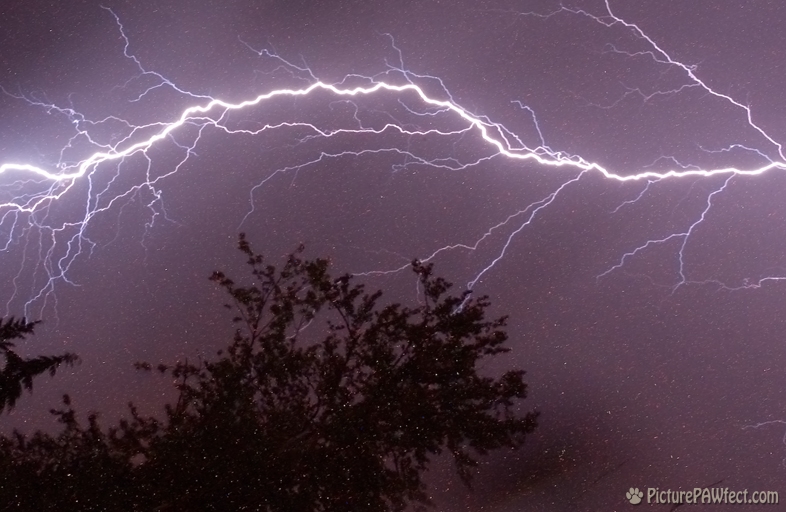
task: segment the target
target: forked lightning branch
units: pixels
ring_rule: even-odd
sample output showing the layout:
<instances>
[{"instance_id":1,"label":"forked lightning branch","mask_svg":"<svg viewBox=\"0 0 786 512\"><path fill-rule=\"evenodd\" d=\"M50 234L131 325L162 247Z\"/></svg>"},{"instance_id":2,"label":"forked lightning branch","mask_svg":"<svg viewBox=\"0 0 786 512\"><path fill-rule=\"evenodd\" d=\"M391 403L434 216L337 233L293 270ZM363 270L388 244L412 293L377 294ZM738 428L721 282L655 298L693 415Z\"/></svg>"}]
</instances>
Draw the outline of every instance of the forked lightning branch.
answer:
<instances>
[{"instance_id":1,"label":"forked lightning branch","mask_svg":"<svg viewBox=\"0 0 786 512\"><path fill-rule=\"evenodd\" d=\"M61 158L49 166L0 160L0 267L10 274L12 294L5 298L7 312L23 304L25 316L36 317L53 301L58 287L71 282L72 266L93 256L100 243L94 239L92 227L103 219L117 217L120 210L134 198L144 203L149 215L143 222L148 228L167 215L164 207L165 187L172 176L183 172L202 139L216 133L258 138L275 131L292 135L292 145L304 145L319 141L327 145L304 161L269 171L249 192L249 214L254 211L254 193L279 174L293 173L326 160L379 155L400 158L399 168L467 171L498 158L519 163L530 172L553 173L563 181L548 193L493 223L483 235L434 247L429 253L417 255L426 262L447 251L474 251L483 246L491 255L466 284L471 289L507 255L513 239L561 200L566 189L578 187L591 175L601 176L611 184L638 182L644 188L634 202L661 182L688 178L715 179L700 214L665 236L654 237L633 246L597 274L599 279L611 275L654 248L669 243L676 247L673 289L698 281L729 289L756 288L767 282L786 278L778 273L732 283L692 278L683 261L695 233L711 218L715 200L739 178L751 178L786 168L781 144L756 123L752 108L702 81L695 68L678 61L636 25L616 16L607 1L606 12L597 14L564 8L539 17L574 16L608 27L624 28L632 42L648 45L648 52L613 49L631 59L644 59L656 67L672 69L681 75L685 86L658 93L678 95L686 89L701 89L714 100L738 110L741 126L764 141L762 148L744 148L758 155L761 164L743 168L728 166L705 168L689 165L658 169L611 169L601 163L551 147L533 110L515 99L538 134L528 140L482 113L476 113L454 101L444 80L407 69L399 51L399 63L372 77L352 75L337 83L321 82L306 65L295 64L269 50L254 50L262 59L272 59L290 71L298 86L268 90L238 103L187 91L157 72L147 70L135 55L120 19L111 11L124 42L123 54L137 69L136 75L156 82L132 100L142 103L164 88L191 102L174 118L135 123L112 114L100 119L90 119L73 106L65 107L5 88L3 92L17 100L69 120L74 131L60 152ZM266 117L273 105L280 110L284 98L302 98L324 106L340 101L350 105L339 126L296 118L273 120ZM363 117L364 102L386 100L393 110L384 122ZM438 152L413 148L412 141L440 141L439 147L473 146L473 151ZM383 274L401 272L407 265L395 268L384 268L364 274ZM122 135L109 138L101 133L110 125ZM254 116L252 127L236 121L239 116ZM160 162L162 150L176 156ZM90 148L76 156L73 147Z\"/></svg>"}]
</instances>

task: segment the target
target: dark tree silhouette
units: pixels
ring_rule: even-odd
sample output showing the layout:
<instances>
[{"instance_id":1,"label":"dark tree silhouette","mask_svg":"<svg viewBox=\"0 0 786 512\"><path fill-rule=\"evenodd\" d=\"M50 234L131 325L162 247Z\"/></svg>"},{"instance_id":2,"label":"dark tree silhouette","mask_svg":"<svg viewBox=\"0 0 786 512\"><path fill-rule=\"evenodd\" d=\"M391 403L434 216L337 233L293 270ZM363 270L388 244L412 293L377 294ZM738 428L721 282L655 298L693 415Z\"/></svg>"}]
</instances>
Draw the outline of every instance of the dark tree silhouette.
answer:
<instances>
[{"instance_id":1,"label":"dark tree silhouette","mask_svg":"<svg viewBox=\"0 0 786 512\"><path fill-rule=\"evenodd\" d=\"M67 427L57 439L38 432L30 440L19 434L0 441L0 480L25 474L53 494L23 506L43 510L52 502L58 510L101 510L122 500L129 510L191 511L195 510L344 511L400 511L410 506L420 508L430 505L423 476L432 457L444 453L451 455L462 479L469 484L477 456L498 448L520 446L536 425L536 413L517 413L517 401L527 395L522 370L510 371L497 378L478 373L480 360L506 352L505 318L486 320L487 298L448 294L449 283L432 275L432 267L415 261L412 266L422 291L422 302L412 309L398 304L380 305L381 292L369 294L348 275L332 278L325 259L303 260L299 249L279 271L264 262L241 234L239 246L250 266L252 283L242 287L218 271L210 278L229 294L236 327L232 343L213 360L160 365L156 369L174 379L180 395L176 403L167 406L164 421L141 417L132 406L131 419L103 434L92 415L87 428L80 427L67 400L65 410L53 411ZM152 370L148 363L138 363L138 368ZM87 474L90 485L77 484Z\"/></svg>"},{"instance_id":2,"label":"dark tree silhouette","mask_svg":"<svg viewBox=\"0 0 786 512\"><path fill-rule=\"evenodd\" d=\"M57 356L42 356L24 359L14 352L15 345L14 340L24 339L26 335L33 334L34 328L39 322L28 322L23 319L16 319L12 317L4 321L0 318L0 352L4 358L4 363L0 370L0 414L13 408L25 389L32 392L33 378L46 372L53 376L59 366L63 364L72 365L79 360L75 354L69 353Z\"/></svg>"}]
</instances>

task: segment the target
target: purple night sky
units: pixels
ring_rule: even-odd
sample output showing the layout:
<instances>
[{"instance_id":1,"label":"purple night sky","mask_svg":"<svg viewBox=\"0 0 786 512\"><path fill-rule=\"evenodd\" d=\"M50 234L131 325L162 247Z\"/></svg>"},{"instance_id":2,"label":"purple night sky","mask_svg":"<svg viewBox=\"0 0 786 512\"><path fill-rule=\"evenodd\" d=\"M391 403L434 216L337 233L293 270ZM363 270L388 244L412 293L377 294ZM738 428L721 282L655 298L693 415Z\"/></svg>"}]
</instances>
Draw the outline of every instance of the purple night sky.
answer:
<instances>
[{"instance_id":1,"label":"purple night sky","mask_svg":"<svg viewBox=\"0 0 786 512\"><path fill-rule=\"evenodd\" d=\"M5 2L0 9L0 184L0 313L45 320L22 350L29 354L74 351L83 364L40 380L12 413L0 418L0 429L53 429L48 412L67 391L80 411L98 410L108 426L133 401L152 414L173 396L169 381L133 370L133 361L163 362L209 355L230 341L232 331L220 291L207 281L213 269L241 278L245 269L235 243L240 230L274 262L304 242L309 256L330 256L336 273L351 272L395 301L417 301L414 277L402 268L413 258L432 259L439 275L491 297L495 314L509 314L512 352L483 371L524 368L531 394L522 407L541 410L540 426L523 450L485 458L470 495L441 460L431 477L439 511L625 510L627 488L688 489L722 481L723 488L785 491L786 287L786 158L780 144L786 141L786 34L783 2L633 1L332 2L231 0L223 2L103 0ZM236 104L279 89L306 89L318 80L343 90L383 83L405 89L350 96L319 88L300 97L277 96L243 108L195 113L159 141L144 145L194 106L206 106L212 98ZM84 165L95 155L128 151L135 143L143 146L125 157ZM484 139L481 125L504 150Z\"/></svg>"}]
</instances>

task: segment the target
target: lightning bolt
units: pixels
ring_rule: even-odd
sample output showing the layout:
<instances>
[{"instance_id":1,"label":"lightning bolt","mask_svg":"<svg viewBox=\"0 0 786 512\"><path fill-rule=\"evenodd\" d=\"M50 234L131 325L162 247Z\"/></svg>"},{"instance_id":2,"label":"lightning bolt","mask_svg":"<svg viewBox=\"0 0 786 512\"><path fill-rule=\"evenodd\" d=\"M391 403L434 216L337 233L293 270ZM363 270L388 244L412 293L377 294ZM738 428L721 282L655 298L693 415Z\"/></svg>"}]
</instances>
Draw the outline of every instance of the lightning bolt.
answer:
<instances>
[{"instance_id":1,"label":"lightning bolt","mask_svg":"<svg viewBox=\"0 0 786 512\"><path fill-rule=\"evenodd\" d=\"M298 147L322 140L330 147L311 149L311 159L274 170L249 191L249 208L242 225L254 211L256 193L277 176L295 172L331 159L388 154L398 159L392 170L427 167L455 171L466 170L496 158L527 163L564 178L559 185L538 200L501 219L477 239L438 247L420 259L427 262L450 250L474 251L502 232L503 241L492 258L466 284L471 289L505 257L513 240L561 198L563 193L593 173L610 182L644 184L637 196L620 204L612 214L636 203L665 181L699 179L714 183L700 212L682 228L635 245L596 277L604 279L655 246L675 244L677 265L671 291L688 284L709 283L729 290L755 288L786 277L774 275L730 285L719 280L691 280L684 260L692 237L712 215L714 201L738 179L786 169L783 146L755 122L751 107L715 90L699 78L696 67L674 59L639 27L616 16L607 0L603 14L563 6L546 14L513 12L518 16L534 16L546 21L562 15L584 18L607 29L623 29L638 48L630 51L611 44L603 51L631 59L646 59L681 76L682 84L661 91L626 86L623 95L607 105L588 102L601 109L613 109L623 100L639 98L642 102L695 89L737 110L747 127L762 139L765 149L739 143L705 153L744 152L754 156L762 163L748 167L724 166L705 168L666 156L639 172L623 172L549 146L534 110L519 100L511 100L531 123L536 136L529 140L500 124L459 104L440 78L407 70L402 53L391 34L385 34L398 58L396 63L386 62L386 69L375 76L350 75L333 84L318 79L306 63L294 63L270 49L256 49L242 39L238 42L290 75L299 87L272 89L242 101L232 102L183 89L160 73L147 69L134 54L120 18L109 9L103 8L114 18L123 42L123 55L139 71L119 88L126 89L145 80L150 83L128 101L141 102L166 89L191 103L175 117L141 124L116 115L92 120L73 107L64 107L24 93L2 89L6 95L66 119L75 131L51 166L14 162L0 163L0 245L5 269L13 268L12 258L20 258L6 305L7 312L21 299L26 317L39 316L56 298L55 289L63 283L77 285L68 277L77 261L90 257L100 244L90 230L100 217L119 212L132 200L140 201L149 211L146 229L168 218L164 204L163 186L193 157L202 138L217 131L234 136L259 137L274 132L285 132ZM266 114L299 97L336 111L341 123L301 120L293 113L289 119L275 120ZM365 276L400 272L408 265L357 273ZM422 140L435 140L448 150L414 148ZM156 165L163 150L179 156L167 165ZM365 106L372 98L388 106L381 110Z\"/></svg>"}]
</instances>

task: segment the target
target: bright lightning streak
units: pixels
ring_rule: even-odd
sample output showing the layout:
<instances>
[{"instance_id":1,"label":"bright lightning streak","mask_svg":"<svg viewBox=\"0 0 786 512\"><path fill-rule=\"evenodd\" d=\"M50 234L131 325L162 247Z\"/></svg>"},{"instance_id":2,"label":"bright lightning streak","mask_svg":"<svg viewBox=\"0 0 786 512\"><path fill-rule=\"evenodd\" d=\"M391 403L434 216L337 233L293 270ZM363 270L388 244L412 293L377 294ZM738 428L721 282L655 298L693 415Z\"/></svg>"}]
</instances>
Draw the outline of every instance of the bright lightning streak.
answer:
<instances>
[{"instance_id":1,"label":"bright lightning streak","mask_svg":"<svg viewBox=\"0 0 786 512\"><path fill-rule=\"evenodd\" d=\"M319 80L305 62L297 65L268 50L257 50L241 40L242 44L263 58L272 59L295 78L306 81L303 87L275 89L237 103L184 90L160 74L146 69L132 52L121 21L110 9L124 42L123 53L140 71L131 81L145 76L156 81L130 101L140 102L164 87L194 102L173 119L138 125L113 115L94 122L78 111L3 90L7 94L35 106L68 118L76 132L60 153L60 160L50 167L11 162L0 164L0 246L5 253L21 242L25 257L37 251L30 294L25 299L25 315L32 316L45 308L59 282L71 283L68 272L80 257L89 255L96 246L88 230L98 216L121 208L135 196L144 202L151 214L148 227L160 216L166 217L160 188L166 179L179 172L193 154L202 137L211 129L234 135L258 136L275 130L296 133L296 145L317 139L343 141L349 136L458 140L475 140L478 150L469 157L423 155L399 145L323 151L308 161L278 169L251 189L249 216L254 210L254 193L276 175L305 168L327 159L374 154L397 154L407 159L399 168L416 165L451 170L464 170L497 157L532 164L569 175L559 186L539 200L520 209L492 227L473 242L451 244L438 248L422 259L426 262L449 250L473 251L504 227L509 231L496 255L466 285L471 289L506 255L512 241L544 211L558 200L562 192L592 172L615 182L646 181L646 186L635 199L623 202L616 210L640 200L657 184L672 179L723 177L723 184L708 194L702 213L683 230L646 241L622 255L618 262L597 276L605 277L652 247L677 240L678 280L671 290L691 282L685 269L684 253L691 237L711 213L714 198L728 187L734 177L756 176L786 168L782 145L755 123L751 108L728 95L715 91L697 76L696 68L675 60L636 25L616 16L607 1L605 14L598 16L583 10L564 7L548 14L517 13L546 19L559 15L582 16L607 28L622 27L649 49L629 52L611 45L607 50L631 58L648 58L658 65L669 66L682 73L686 81L682 86L664 91L643 92L640 88L628 88L623 96L638 95L645 102L658 95L673 95L690 88L699 88L712 97L739 109L748 126L775 148L778 157L767 157L765 151L738 144L721 151L740 149L755 153L766 161L761 166L703 168L678 164L670 169L623 173L548 146L533 109L519 101L513 101L530 119L539 139L530 144L504 126L459 105L439 78L408 71L394 39L387 35L400 60L378 76L348 76L337 84ZM337 127L297 120L272 122L249 128L233 120L236 113L261 111L285 98L313 98L323 101L344 101L355 108L346 125ZM387 123L364 123L358 115L358 103L369 97L395 98L402 113L389 115ZM178 162L162 171L154 165L154 148L173 147L181 153ZM6 306L8 310L21 293L20 286L28 269L23 262L14 280L14 290ZM120 138L107 141L94 134L96 130L109 125L122 129ZM745 281L742 286L728 286L718 281L707 281L729 289L760 287L764 281L785 279L770 275L754 282ZM70 162L66 157L78 144L87 142L93 152ZM144 174L133 184L126 183L127 170L141 162ZM54 211L59 204L79 205L79 214L59 215ZM399 272L401 268L364 273L368 275ZM439 84L436 96L425 84ZM402 115L415 119L407 123L400 121Z\"/></svg>"}]
</instances>

